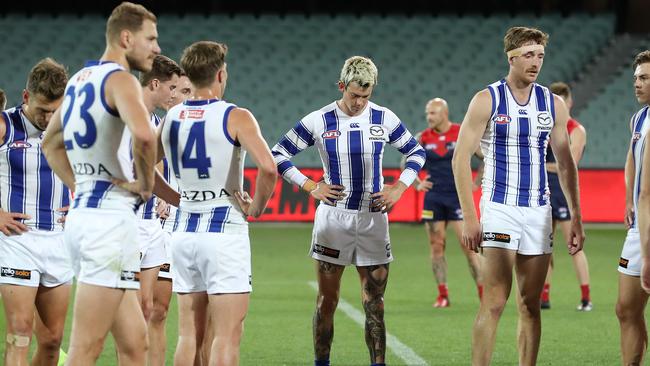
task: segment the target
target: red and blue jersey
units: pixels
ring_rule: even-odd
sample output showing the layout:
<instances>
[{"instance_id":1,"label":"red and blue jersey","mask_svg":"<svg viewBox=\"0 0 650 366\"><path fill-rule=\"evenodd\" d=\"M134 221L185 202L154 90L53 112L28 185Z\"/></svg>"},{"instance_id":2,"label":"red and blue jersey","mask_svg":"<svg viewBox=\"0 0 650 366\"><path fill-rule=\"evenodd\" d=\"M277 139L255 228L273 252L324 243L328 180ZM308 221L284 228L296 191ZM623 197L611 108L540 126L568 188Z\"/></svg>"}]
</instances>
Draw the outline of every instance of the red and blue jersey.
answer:
<instances>
[{"instance_id":1,"label":"red and blue jersey","mask_svg":"<svg viewBox=\"0 0 650 366\"><path fill-rule=\"evenodd\" d=\"M426 157L424 168L429 176L429 180L434 184L430 192L450 194L456 194L456 191L452 168L452 159L457 141L460 128L460 124L452 123L450 128L446 132L438 133L433 129L429 128L421 132L419 139L420 145L425 149Z\"/></svg>"}]
</instances>

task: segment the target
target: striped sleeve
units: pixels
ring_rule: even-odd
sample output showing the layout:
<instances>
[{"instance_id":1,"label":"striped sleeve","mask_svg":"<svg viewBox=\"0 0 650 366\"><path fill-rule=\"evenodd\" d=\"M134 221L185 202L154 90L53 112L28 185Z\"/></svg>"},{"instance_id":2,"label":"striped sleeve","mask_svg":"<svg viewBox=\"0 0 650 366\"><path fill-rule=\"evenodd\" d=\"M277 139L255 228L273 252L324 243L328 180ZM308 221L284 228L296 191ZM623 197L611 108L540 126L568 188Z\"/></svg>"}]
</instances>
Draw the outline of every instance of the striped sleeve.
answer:
<instances>
[{"instance_id":1,"label":"striped sleeve","mask_svg":"<svg viewBox=\"0 0 650 366\"><path fill-rule=\"evenodd\" d=\"M422 168L425 162L426 153L422 147L407 129L401 121L397 120L396 125L389 134L389 143L404 155L407 157L404 165L404 169L401 174L399 180L403 182L407 187L411 185L415 179L418 173Z\"/></svg>"},{"instance_id":2,"label":"striped sleeve","mask_svg":"<svg viewBox=\"0 0 650 366\"><path fill-rule=\"evenodd\" d=\"M279 173L284 179L293 184L301 186L309 179L303 174L291 163L290 159L294 156L302 151L306 148L314 144L314 139L312 130L302 120L297 122L295 126L284 135L280 140L272 149L272 153Z\"/></svg>"}]
</instances>

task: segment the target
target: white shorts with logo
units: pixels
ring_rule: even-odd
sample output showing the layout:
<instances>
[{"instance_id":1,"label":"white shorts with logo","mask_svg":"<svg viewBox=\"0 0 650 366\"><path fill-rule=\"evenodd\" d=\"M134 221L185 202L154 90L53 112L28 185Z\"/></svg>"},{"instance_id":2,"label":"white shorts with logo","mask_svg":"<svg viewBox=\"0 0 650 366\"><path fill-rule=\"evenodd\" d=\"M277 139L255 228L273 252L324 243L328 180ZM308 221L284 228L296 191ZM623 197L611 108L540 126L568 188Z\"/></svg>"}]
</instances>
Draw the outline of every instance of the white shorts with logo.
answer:
<instances>
[{"instance_id":1,"label":"white shorts with logo","mask_svg":"<svg viewBox=\"0 0 650 366\"><path fill-rule=\"evenodd\" d=\"M141 261L140 268L145 269L152 268L160 266L167 261L165 249L165 234L162 229L161 222L157 219L138 219L138 242L140 245L140 255Z\"/></svg>"},{"instance_id":2,"label":"white shorts with logo","mask_svg":"<svg viewBox=\"0 0 650 366\"><path fill-rule=\"evenodd\" d=\"M480 205L483 236L482 247L490 247L501 248L515 251L519 254L526 255L532 255L551 254L553 247L551 206L527 207L511 206L482 199Z\"/></svg>"},{"instance_id":3,"label":"white shorts with logo","mask_svg":"<svg viewBox=\"0 0 650 366\"><path fill-rule=\"evenodd\" d=\"M172 264L171 270L173 281L173 291L179 293L206 292L210 294L241 293L251 292L251 258L249 237L246 229L243 233L183 232L172 232Z\"/></svg>"},{"instance_id":4,"label":"white shorts with logo","mask_svg":"<svg viewBox=\"0 0 650 366\"><path fill-rule=\"evenodd\" d=\"M88 284L112 288L127 289L139 289L139 275L140 267L139 246L137 241L138 229L138 220L133 211L90 208L71 209L67 217L65 227L65 242L71 257L73 268L78 281Z\"/></svg>"},{"instance_id":5,"label":"white shorts with logo","mask_svg":"<svg viewBox=\"0 0 650 366\"><path fill-rule=\"evenodd\" d=\"M619 262L618 271L626 275L640 277L642 263L640 235L637 228L632 228L628 230Z\"/></svg>"},{"instance_id":6,"label":"white shorts with logo","mask_svg":"<svg viewBox=\"0 0 650 366\"><path fill-rule=\"evenodd\" d=\"M165 253L166 257L165 262L161 265L159 270L158 279L163 279L171 281L172 280L171 267L171 238L172 232L168 231L163 228Z\"/></svg>"},{"instance_id":7,"label":"white shorts with logo","mask_svg":"<svg viewBox=\"0 0 650 366\"><path fill-rule=\"evenodd\" d=\"M334 207L321 203L316 210L310 252L313 259L340 265L368 266L388 263L393 260L390 243L387 214L380 212L362 212Z\"/></svg>"},{"instance_id":8,"label":"white shorts with logo","mask_svg":"<svg viewBox=\"0 0 650 366\"><path fill-rule=\"evenodd\" d=\"M72 283L73 271L65 245L63 232L57 232L32 229L20 235L8 236L0 233L0 284L9 284L22 286L35 287L43 286L48 287L54 287L64 284Z\"/></svg>"}]
</instances>

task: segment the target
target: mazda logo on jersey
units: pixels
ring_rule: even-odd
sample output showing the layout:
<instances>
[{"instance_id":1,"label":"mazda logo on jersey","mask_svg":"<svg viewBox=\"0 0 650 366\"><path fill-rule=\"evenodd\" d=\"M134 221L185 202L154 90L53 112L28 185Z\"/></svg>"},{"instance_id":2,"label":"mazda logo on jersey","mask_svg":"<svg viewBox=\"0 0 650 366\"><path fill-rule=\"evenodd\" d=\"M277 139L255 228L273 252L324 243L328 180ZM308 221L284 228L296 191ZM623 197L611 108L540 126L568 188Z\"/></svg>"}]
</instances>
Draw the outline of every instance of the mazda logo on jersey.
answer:
<instances>
[{"instance_id":1,"label":"mazda logo on jersey","mask_svg":"<svg viewBox=\"0 0 650 366\"><path fill-rule=\"evenodd\" d=\"M9 143L9 148L14 149L24 149L32 147L32 146L29 142L25 141L15 141L10 144Z\"/></svg>"},{"instance_id":2,"label":"mazda logo on jersey","mask_svg":"<svg viewBox=\"0 0 650 366\"><path fill-rule=\"evenodd\" d=\"M341 135L340 131L336 130L330 130L323 133L322 136L323 139L331 139L336 138Z\"/></svg>"},{"instance_id":3,"label":"mazda logo on jersey","mask_svg":"<svg viewBox=\"0 0 650 366\"><path fill-rule=\"evenodd\" d=\"M537 116L538 122L540 124L546 126L546 125L550 125L551 121L551 117L545 112L538 114L538 118Z\"/></svg>"},{"instance_id":4,"label":"mazda logo on jersey","mask_svg":"<svg viewBox=\"0 0 650 366\"><path fill-rule=\"evenodd\" d=\"M497 114L493 119L494 123L501 125L507 124L511 122L511 120L510 116L502 114Z\"/></svg>"},{"instance_id":5,"label":"mazda logo on jersey","mask_svg":"<svg viewBox=\"0 0 650 366\"><path fill-rule=\"evenodd\" d=\"M384 130L382 127L378 126L371 126L369 129L371 135L374 136L383 136L384 134Z\"/></svg>"}]
</instances>

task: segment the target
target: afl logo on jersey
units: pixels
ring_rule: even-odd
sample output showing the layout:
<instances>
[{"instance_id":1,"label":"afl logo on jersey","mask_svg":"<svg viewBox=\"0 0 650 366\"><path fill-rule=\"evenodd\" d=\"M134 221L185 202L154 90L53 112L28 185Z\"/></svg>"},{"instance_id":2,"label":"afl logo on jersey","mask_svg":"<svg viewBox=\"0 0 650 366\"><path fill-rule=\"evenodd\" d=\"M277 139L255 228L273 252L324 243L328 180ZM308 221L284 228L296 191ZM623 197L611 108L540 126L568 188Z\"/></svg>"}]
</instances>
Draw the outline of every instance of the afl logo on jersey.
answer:
<instances>
[{"instance_id":1,"label":"afl logo on jersey","mask_svg":"<svg viewBox=\"0 0 650 366\"><path fill-rule=\"evenodd\" d=\"M640 140L641 136L641 133L639 132L635 132L633 135L632 140L635 142L639 140Z\"/></svg>"},{"instance_id":2,"label":"afl logo on jersey","mask_svg":"<svg viewBox=\"0 0 650 366\"><path fill-rule=\"evenodd\" d=\"M330 130L323 133L322 136L323 139L331 139L339 137L341 133L337 130Z\"/></svg>"},{"instance_id":3,"label":"afl logo on jersey","mask_svg":"<svg viewBox=\"0 0 650 366\"><path fill-rule=\"evenodd\" d=\"M494 123L501 125L503 125L507 124L511 122L511 120L510 116L502 114L497 114L493 119Z\"/></svg>"},{"instance_id":4,"label":"afl logo on jersey","mask_svg":"<svg viewBox=\"0 0 650 366\"><path fill-rule=\"evenodd\" d=\"M15 141L10 144L9 143L9 148L14 149L24 149L32 147L32 146L29 142L25 141Z\"/></svg>"}]
</instances>

